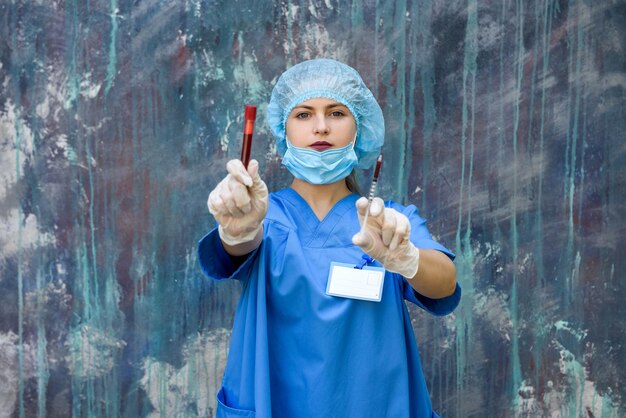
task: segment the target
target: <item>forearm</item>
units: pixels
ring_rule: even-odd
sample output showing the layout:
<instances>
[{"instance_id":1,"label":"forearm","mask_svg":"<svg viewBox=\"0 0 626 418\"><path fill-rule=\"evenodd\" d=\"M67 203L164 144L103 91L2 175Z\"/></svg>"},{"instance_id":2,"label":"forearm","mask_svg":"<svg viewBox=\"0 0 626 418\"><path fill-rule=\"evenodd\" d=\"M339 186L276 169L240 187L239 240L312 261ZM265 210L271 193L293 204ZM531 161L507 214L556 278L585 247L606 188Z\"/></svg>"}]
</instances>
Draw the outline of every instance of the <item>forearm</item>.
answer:
<instances>
[{"instance_id":1,"label":"forearm","mask_svg":"<svg viewBox=\"0 0 626 418\"><path fill-rule=\"evenodd\" d=\"M255 250L261 244L263 237L263 226L261 226L254 238L250 241L242 243L235 245L230 245L223 241L225 239L221 239L224 248L227 253L232 256L240 256L248 254Z\"/></svg>"},{"instance_id":2,"label":"forearm","mask_svg":"<svg viewBox=\"0 0 626 418\"><path fill-rule=\"evenodd\" d=\"M419 265L417 274L411 279L408 280L413 289L422 295L432 299L437 299L449 296L454 293L456 286L456 270L454 264L447 255L439 251L430 249L419 249Z\"/></svg>"}]
</instances>

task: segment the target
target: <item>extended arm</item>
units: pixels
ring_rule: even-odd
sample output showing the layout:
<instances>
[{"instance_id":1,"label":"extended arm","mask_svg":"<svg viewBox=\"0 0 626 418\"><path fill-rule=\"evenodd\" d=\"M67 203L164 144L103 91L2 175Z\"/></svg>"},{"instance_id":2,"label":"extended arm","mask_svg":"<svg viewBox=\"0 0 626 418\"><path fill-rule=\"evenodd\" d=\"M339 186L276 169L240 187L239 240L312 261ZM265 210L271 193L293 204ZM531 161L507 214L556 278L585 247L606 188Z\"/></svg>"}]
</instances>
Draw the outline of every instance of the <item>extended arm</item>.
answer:
<instances>
[{"instance_id":1,"label":"extended arm","mask_svg":"<svg viewBox=\"0 0 626 418\"><path fill-rule=\"evenodd\" d=\"M385 208L382 199L375 198L371 204L369 217L363 233L356 234L353 238L353 242L362 248L367 254L380 261L387 270L398 273L407 278L411 286L419 293L431 299L437 299L447 297L454 293L456 286L456 271L454 265L447 255L437 250L425 249L418 249L410 240L411 227L408 218L392 208ZM367 199L362 198L357 201L357 210L362 223L368 204Z\"/></svg>"}]
</instances>

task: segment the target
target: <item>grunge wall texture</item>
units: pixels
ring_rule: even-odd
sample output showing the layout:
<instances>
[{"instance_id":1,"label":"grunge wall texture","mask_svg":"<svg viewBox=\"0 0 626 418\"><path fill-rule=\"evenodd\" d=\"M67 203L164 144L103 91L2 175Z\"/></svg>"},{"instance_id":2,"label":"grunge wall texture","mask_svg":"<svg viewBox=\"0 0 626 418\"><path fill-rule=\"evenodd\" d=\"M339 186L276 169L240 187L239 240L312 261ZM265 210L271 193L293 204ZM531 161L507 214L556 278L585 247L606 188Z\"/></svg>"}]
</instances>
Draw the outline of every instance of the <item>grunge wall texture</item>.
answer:
<instances>
[{"instance_id":1,"label":"grunge wall texture","mask_svg":"<svg viewBox=\"0 0 626 418\"><path fill-rule=\"evenodd\" d=\"M417 204L437 239L458 253L457 268L465 296L454 315L436 319L410 308L435 408L445 417L626 417L626 249L626 103L626 1L328 0L243 1L209 0L58 0L0 2L0 417L211 417L228 347L230 326L240 291L236 283L210 283L200 275L194 243L214 225L205 204L208 193L225 173L225 161L240 154L243 104L250 102L261 107L252 151L271 190L288 185L289 177L276 156L263 116L273 83L285 68L304 59L329 56L358 68L385 111L387 130L380 196ZM360 177L367 184L371 171Z\"/></svg>"}]
</instances>

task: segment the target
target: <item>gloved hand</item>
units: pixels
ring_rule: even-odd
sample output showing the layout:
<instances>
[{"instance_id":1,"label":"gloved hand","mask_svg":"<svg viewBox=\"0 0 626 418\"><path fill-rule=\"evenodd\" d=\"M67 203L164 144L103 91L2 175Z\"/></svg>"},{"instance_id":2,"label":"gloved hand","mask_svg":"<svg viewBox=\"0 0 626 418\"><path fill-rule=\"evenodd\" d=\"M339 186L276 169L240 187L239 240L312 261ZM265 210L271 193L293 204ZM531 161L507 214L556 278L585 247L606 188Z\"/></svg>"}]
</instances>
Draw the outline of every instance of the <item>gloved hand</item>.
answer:
<instances>
[{"instance_id":1,"label":"gloved hand","mask_svg":"<svg viewBox=\"0 0 626 418\"><path fill-rule=\"evenodd\" d=\"M394 209L384 207L384 202L379 198L374 198L371 204L370 211L364 231L353 235L352 242L363 249L367 254L376 259L389 271L397 273L411 280L416 274L419 266L419 250L410 240L411 225L407 217ZM367 209L368 200L362 196L356 203L360 223L362 226Z\"/></svg>"},{"instance_id":2,"label":"gloved hand","mask_svg":"<svg viewBox=\"0 0 626 418\"><path fill-rule=\"evenodd\" d=\"M268 188L258 174L258 161L250 160L247 171L241 160L233 159L227 163L228 174L213 190L209 195L207 203L209 211L215 218L219 225L218 230L221 240L227 244L233 246L252 241L256 236L262 227L262 222L267 212L268 206Z\"/></svg>"}]
</instances>

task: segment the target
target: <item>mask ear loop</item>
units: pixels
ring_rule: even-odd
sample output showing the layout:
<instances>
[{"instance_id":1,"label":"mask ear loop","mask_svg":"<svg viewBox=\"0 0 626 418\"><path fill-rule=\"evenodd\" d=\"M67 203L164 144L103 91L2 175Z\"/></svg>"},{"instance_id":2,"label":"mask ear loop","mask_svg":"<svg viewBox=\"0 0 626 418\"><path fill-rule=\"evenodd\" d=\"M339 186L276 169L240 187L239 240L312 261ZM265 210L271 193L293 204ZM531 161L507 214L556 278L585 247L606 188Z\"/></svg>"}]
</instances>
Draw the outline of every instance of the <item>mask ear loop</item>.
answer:
<instances>
[{"instance_id":1,"label":"mask ear loop","mask_svg":"<svg viewBox=\"0 0 626 418\"><path fill-rule=\"evenodd\" d=\"M354 150L355 148L358 132L355 132L355 135L352 141L351 142L352 146L351 150Z\"/></svg>"}]
</instances>

